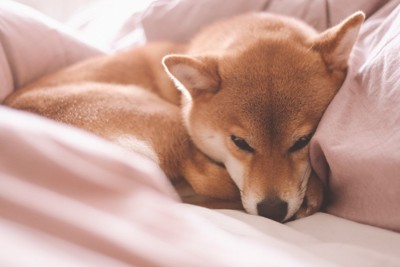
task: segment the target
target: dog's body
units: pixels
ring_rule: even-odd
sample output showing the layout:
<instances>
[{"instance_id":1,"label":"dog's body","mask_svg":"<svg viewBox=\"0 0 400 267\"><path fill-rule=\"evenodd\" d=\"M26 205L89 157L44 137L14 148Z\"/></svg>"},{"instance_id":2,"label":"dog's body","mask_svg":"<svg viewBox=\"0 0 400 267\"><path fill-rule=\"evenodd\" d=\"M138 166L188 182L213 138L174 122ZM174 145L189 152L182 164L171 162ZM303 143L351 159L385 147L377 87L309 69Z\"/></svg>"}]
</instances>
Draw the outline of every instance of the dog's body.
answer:
<instances>
[{"instance_id":1,"label":"dog's body","mask_svg":"<svg viewBox=\"0 0 400 267\"><path fill-rule=\"evenodd\" d=\"M312 173L308 157L308 143L325 109L341 85L346 75L348 57L364 17L362 13L357 13L341 24L319 35L304 23L284 17L262 14L243 15L209 27L195 37L188 47L170 44L155 44L114 55L90 60L44 78L10 96L4 103L9 106L34 112L90 131L127 148L141 152L157 162L174 183L188 182L204 204L216 207L240 207L240 199L246 211L280 221L311 214L320 208L323 196L323 183ZM198 199L185 198L189 202L197 203ZM208 202L209 198L225 200ZM172 81L176 84L181 93L175 89Z\"/></svg>"}]
</instances>

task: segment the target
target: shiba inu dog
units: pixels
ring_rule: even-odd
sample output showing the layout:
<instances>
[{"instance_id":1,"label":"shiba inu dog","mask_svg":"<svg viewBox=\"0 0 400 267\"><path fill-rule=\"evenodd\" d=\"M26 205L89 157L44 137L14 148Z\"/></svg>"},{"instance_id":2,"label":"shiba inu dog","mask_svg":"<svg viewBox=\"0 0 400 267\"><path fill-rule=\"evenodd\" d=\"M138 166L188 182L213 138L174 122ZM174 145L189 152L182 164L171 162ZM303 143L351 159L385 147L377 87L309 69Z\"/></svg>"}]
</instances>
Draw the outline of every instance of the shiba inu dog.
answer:
<instances>
[{"instance_id":1,"label":"shiba inu dog","mask_svg":"<svg viewBox=\"0 0 400 267\"><path fill-rule=\"evenodd\" d=\"M189 44L179 45L166 43L152 44L117 54L89 60L55 73L17 91L6 99L5 104L15 108L29 111L88 130L126 148L140 152L156 161L175 185L184 201L218 208L238 208L242 205L247 212L280 221L307 216L318 210L323 200L323 183L313 172L309 161L308 144L325 110L345 79L348 59L364 17L363 13L357 12L338 25L320 33L300 21L286 17L263 13L245 14L207 27L193 38Z\"/></svg>"}]
</instances>

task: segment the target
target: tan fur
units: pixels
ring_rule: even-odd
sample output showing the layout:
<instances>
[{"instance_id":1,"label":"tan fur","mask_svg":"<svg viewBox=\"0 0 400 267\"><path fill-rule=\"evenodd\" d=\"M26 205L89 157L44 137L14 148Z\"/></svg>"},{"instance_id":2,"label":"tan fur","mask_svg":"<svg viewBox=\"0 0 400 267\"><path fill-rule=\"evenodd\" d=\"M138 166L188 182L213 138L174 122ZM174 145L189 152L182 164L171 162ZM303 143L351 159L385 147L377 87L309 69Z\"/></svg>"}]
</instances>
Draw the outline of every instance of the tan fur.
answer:
<instances>
[{"instance_id":1,"label":"tan fur","mask_svg":"<svg viewBox=\"0 0 400 267\"><path fill-rule=\"evenodd\" d=\"M7 99L5 104L17 108L31 111L62 122L81 127L127 148L136 150L134 143L139 142L141 146L140 150L159 163L186 202L221 208L241 208L240 198L247 212L265 216L279 221L306 216L313 213L320 208L323 198L323 185L311 168L308 155L308 145L292 151L294 144L306 136L311 136L327 106L343 82L347 69L347 60L364 17L362 13L356 13L341 24L320 34L301 22L285 17L263 14L244 15L212 25L201 32L186 46L164 43L152 44L117 54L89 60L44 78L18 91ZM245 151L234 142L236 136L248 143L250 151ZM264 205L276 210L270 216ZM288 203L286 208L276 208L284 202ZM174 87L173 82L179 88L182 97ZM181 98L181 108L177 107ZM145 151L152 150L154 155Z\"/></svg>"}]
</instances>

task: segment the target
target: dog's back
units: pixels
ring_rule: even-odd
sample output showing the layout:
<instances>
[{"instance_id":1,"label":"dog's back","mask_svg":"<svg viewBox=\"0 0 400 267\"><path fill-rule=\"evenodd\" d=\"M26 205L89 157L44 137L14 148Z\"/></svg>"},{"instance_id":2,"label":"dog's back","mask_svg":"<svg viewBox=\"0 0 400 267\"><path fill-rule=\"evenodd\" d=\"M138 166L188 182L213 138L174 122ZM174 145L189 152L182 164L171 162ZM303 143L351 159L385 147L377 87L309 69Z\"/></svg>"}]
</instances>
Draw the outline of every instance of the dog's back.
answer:
<instances>
[{"instance_id":1,"label":"dog's back","mask_svg":"<svg viewBox=\"0 0 400 267\"><path fill-rule=\"evenodd\" d=\"M162 98L173 104L179 105L180 96L173 84L164 71L161 61L165 55L173 53L184 53L186 49L186 45L167 42L161 42L157 43L151 43L144 46L140 46L124 51L113 54L100 56L86 60L51 74L47 75L32 83L19 89L5 100L5 104L11 104L13 100L26 92L37 88L48 87L85 82L89 81L93 82L126 85L136 85L153 92Z\"/></svg>"},{"instance_id":2,"label":"dog's back","mask_svg":"<svg viewBox=\"0 0 400 267\"><path fill-rule=\"evenodd\" d=\"M291 42L299 42L304 44L311 36L317 35L317 33L313 28L298 20L287 17L280 16L267 13L254 13L250 14L241 15L229 20L224 20L207 27L196 35L191 42L188 53L195 54L209 54L222 55L246 49L252 44L262 39L271 39L280 40L280 45L284 46Z\"/></svg>"}]
</instances>

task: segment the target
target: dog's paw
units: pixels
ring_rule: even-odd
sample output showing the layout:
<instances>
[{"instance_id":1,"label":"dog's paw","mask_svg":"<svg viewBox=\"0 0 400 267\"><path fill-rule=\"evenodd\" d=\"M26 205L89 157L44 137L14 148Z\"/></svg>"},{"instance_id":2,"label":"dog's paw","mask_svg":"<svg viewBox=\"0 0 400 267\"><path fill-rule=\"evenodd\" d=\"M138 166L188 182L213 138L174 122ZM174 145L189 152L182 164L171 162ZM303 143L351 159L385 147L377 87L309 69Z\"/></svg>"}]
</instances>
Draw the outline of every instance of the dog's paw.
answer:
<instances>
[{"instance_id":1,"label":"dog's paw","mask_svg":"<svg viewBox=\"0 0 400 267\"><path fill-rule=\"evenodd\" d=\"M200 152L199 152L185 163L184 174L185 178L192 187L195 192L200 195L217 199L226 200L235 200L240 199L240 193L237 187L224 167L217 164Z\"/></svg>"},{"instance_id":2,"label":"dog's paw","mask_svg":"<svg viewBox=\"0 0 400 267\"><path fill-rule=\"evenodd\" d=\"M320 210L324 199L324 186L322 182L316 175L313 171L310 177L305 195L303 202L300 208L293 217L293 219L298 219L309 216L315 213Z\"/></svg>"}]
</instances>

